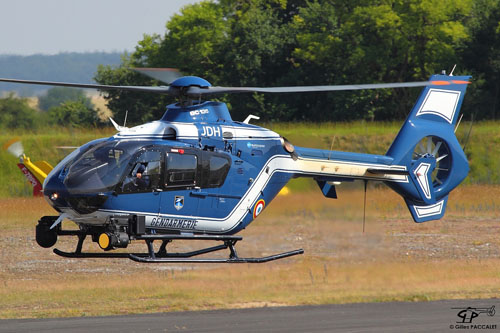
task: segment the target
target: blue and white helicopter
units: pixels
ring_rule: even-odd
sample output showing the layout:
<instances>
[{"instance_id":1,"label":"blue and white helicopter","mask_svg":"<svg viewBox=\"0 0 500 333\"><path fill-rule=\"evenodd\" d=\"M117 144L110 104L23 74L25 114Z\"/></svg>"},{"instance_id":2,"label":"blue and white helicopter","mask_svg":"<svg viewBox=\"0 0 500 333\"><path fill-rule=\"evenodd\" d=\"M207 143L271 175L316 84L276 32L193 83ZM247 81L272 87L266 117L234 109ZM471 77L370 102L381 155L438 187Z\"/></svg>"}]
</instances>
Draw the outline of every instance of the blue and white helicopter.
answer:
<instances>
[{"instance_id":1,"label":"blue and white helicopter","mask_svg":"<svg viewBox=\"0 0 500 333\"><path fill-rule=\"evenodd\" d=\"M256 219L292 177L309 177L315 180L326 197L337 198L335 186L343 181L362 180L383 182L402 196L416 222L439 219L444 215L449 193L467 176L470 167L454 131L470 76L434 75L426 82L331 86L307 86L264 88L252 87L218 87L199 77L183 76L173 69L136 69L140 72L165 82L167 86L118 86L6 79L0 81L99 89L104 90L116 89L174 95L180 102L168 106L162 119L131 128L123 127L112 121L118 133L111 137L92 141L76 149L59 163L48 175L43 184L43 196L60 215L42 217L36 228L36 239L39 245L46 248L54 246L59 236L71 235L79 237L75 252L53 251L58 255L76 258L124 257L141 262L203 262L254 263L270 261L303 253L301 249L261 258L242 258L237 255L234 244L243 238L235 235ZM243 122L233 121L224 103L202 100L203 96L246 92L279 93L389 88L425 87L386 155L377 155L295 147L283 137L272 131L249 123L255 116L249 115ZM167 245L174 240L215 240L223 243L191 252L173 253L167 251ZM126 248L132 240L145 240L148 250L143 253L111 252L117 248ZM88 235L106 252L82 253L82 245ZM195 258L200 254L229 249L229 258ZM66 219L75 222L80 230L63 230L61 222ZM155 240L162 241L157 251L153 245Z\"/></svg>"}]
</instances>

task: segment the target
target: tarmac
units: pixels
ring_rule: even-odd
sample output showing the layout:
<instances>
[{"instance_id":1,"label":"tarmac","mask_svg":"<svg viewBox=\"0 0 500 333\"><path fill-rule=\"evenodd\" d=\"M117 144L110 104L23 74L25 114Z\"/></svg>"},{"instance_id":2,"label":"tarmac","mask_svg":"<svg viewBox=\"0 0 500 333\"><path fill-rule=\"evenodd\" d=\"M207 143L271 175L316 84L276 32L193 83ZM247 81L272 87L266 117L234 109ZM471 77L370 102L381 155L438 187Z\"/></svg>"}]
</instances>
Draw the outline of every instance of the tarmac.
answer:
<instances>
[{"instance_id":1,"label":"tarmac","mask_svg":"<svg viewBox=\"0 0 500 333\"><path fill-rule=\"evenodd\" d=\"M116 316L41 319L0 320L0 332L154 332L360 332L441 332L464 331L495 331L500 329L500 315L495 311L500 299L485 299L481 300L449 300L425 302L403 302L369 303L311 306L274 307L245 309L177 312Z\"/></svg>"}]
</instances>

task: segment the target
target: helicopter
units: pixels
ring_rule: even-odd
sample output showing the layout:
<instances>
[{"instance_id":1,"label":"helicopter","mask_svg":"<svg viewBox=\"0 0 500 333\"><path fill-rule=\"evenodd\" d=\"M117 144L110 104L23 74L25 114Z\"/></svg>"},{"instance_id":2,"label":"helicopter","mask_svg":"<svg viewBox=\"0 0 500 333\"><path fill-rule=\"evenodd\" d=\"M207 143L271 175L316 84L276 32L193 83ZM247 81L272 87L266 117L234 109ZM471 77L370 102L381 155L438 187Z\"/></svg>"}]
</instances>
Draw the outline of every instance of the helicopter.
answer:
<instances>
[{"instance_id":1,"label":"helicopter","mask_svg":"<svg viewBox=\"0 0 500 333\"><path fill-rule=\"evenodd\" d=\"M9 141L4 145L4 149L14 156L20 160L17 165L33 189L33 196L43 196L43 189L42 185L45 179L50 172L53 168L48 162L43 160L37 161L33 161L24 153L24 149L22 143L16 138Z\"/></svg>"},{"instance_id":2,"label":"helicopter","mask_svg":"<svg viewBox=\"0 0 500 333\"><path fill-rule=\"evenodd\" d=\"M235 245L242 237L235 235L256 219L291 178L306 177L314 179L325 197L337 199L336 186L342 182L358 180L382 182L402 196L415 223L439 219L444 215L449 192L461 183L469 171L468 161L454 131L470 76L455 76L444 73L432 75L428 81L326 86L258 87L229 87L213 86L205 79L195 76L183 76L177 69L139 68L134 70L168 84L160 86L119 86L9 79L0 79L5 82L89 88L104 91L115 89L164 94L178 97L178 102L167 106L161 119L131 128L119 125L110 118L117 131L115 135L89 142L73 151L51 170L43 182L43 196L59 215L41 217L36 227L36 241L42 247L49 248L55 245L59 236L76 236L78 240L75 251L69 252L53 249L57 255L72 258L128 258L138 262L174 263L260 263L302 254L303 248L264 257L246 258L238 256ZM242 122L233 120L225 103L201 99L213 95L239 93L296 93L423 86L421 94L385 155L368 154L296 147L285 138L271 130L249 123L258 116L250 115ZM177 240L207 240L221 242L217 245L192 251L175 253L167 251L167 244ZM126 247L134 240L144 241L148 249L143 253L131 253L112 250ZM82 247L88 235L104 252L83 252ZM197 256L227 249L230 255L225 258L206 258ZM71 220L79 226L78 230L62 229L62 220ZM156 250L153 241L162 241Z\"/></svg>"}]
</instances>

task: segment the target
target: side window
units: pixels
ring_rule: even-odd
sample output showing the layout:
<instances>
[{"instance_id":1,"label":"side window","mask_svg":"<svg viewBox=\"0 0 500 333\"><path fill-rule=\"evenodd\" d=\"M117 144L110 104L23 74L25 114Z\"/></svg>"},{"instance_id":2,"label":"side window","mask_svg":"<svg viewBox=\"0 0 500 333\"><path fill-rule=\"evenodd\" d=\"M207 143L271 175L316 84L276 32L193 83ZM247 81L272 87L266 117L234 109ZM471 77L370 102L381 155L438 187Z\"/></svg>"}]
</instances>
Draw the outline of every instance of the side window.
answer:
<instances>
[{"instance_id":1,"label":"side window","mask_svg":"<svg viewBox=\"0 0 500 333\"><path fill-rule=\"evenodd\" d=\"M223 154L215 152L204 151L203 154L201 185L202 188L210 188L219 187L223 185L229 171L231 161L228 157Z\"/></svg>"},{"instance_id":2,"label":"side window","mask_svg":"<svg viewBox=\"0 0 500 333\"><path fill-rule=\"evenodd\" d=\"M189 154L167 153L166 156L166 170L164 182L165 187L173 187L192 186L196 185L197 161L197 156Z\"/></svg>"},{"instance_id":3,"label":"side window","mask_svg":"<svg viewBox=\"0 0 500 333\"><path fill-rule=\"evenodd\" d=\"M228 159L221 157L215 156L211 156L209 162L209 170L208 187L217 187L223 184L230 167Z\"/></svg>"},{"instance_id":4,"label":"side window","mask_svg":"<svg viewBox=\"0 0 500 333\"><path fill-rule=\"evenodd\" d=\"M126 193L144 192L151 191L160 187L161 173L161 151L150 150L144 152L138 156L130 172L126 176L121 186L121 192Z\"/></svg>"}]
</instances>

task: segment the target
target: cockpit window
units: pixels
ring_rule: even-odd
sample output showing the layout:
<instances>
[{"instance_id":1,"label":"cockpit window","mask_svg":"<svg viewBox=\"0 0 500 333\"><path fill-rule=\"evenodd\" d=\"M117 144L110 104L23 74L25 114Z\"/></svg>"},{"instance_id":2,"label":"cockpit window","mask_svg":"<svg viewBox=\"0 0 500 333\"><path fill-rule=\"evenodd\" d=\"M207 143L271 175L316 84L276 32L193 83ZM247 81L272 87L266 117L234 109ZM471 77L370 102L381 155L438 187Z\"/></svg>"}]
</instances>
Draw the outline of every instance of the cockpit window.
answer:
<instances>
[{"instance_id":1,"label":"cockpit window","mask_svg":"<svg viewBox=\"0 0 500 333\"><path fill-rule=\"evenodd\" d=\"M87 150L99 143L104 141L107 139L97 139L86 144L76 149L69 154L60 162L58 164L47 176L44 181L43 187L44 189L47 183L54 175L58 175L62 180L65 177L70 165L72 164L74 160L79 158L81 156L82 152Z\"/></svg>"},{"instance_id":2,"label":"cockpit window","mask_svg":"<svg viewBox=\"0 0 500 333\"><path fill-rule=\"evenodd\" d=\"M126 193L130 193L150 191L160 188L161 172L161 150L148 150L140 154L137 158L132 169L125 178L121 186L121 192Z\"/></svg>"},{"instance_id":3,"label":"cockpit window","mask_svg":"<svg viewBox=\"0 0 500 333\"><path fill-rule=\"evenodd\" d=\"M92 193L112 190L118 183L129 166L130 159L144 143L139 141L104 141L83 151L68 167L67 175L64 182L68 190L73 193Z\"/></svg>"}]
</instances>

